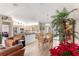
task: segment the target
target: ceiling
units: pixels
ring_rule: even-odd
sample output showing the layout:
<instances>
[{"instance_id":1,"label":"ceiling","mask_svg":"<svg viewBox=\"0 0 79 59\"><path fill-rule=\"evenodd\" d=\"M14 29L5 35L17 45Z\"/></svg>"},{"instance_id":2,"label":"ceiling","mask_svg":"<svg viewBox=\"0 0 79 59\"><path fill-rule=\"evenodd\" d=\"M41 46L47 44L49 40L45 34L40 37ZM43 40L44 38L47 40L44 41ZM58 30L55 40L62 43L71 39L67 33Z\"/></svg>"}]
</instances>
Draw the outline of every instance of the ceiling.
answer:
<instances>
[{"instance_id":1,"label":"ceiling","mask_svg":"<svg viewBox=\"0 0 79 59\"><path fill-rule=\"evenodd\" d=\"M64 7L68 9L69 10L71 10L75 8L78 8L79 4L75 4L71 3L70 4L66 3L0 3L0 14L10 16L11 17L15 20L19 20L26 23L31 23L40 22L47 23L51 21L51 18L50 17L55 14L55 12L57 9L60 10L64 8ZM76 16L74 16L74 14L72 16L76 18L79 15L78 10L75 14L75 15L78 15Z\"/></svg>"}]
</instances>

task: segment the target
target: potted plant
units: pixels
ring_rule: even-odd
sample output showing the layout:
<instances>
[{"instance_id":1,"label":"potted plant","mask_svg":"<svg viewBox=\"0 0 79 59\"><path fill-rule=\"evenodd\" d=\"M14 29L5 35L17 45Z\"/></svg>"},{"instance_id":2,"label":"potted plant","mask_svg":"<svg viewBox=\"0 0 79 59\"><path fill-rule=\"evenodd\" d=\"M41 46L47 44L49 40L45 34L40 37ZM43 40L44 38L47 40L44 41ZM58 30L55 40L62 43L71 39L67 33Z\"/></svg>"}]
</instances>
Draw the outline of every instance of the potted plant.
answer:
<instances>
[{"instance_id":1,"label":"potted plant","mask_svg":"<svg viewBox=\"0 0 79 59\"><path fill-rule=\"evenodd\" d=\"M78 9L73 9L74 10L68 11L65 7L62 11L57 10L57 14L55 16L52 16L53 20L52 20L52 28L56 28L54 29L57 33L56 33L56 36L59 36L60 43L59 46L56 46L56 47L50 49L50 54L51 56L79 56L79 45L75 44L74 42L71 42L72 43L68 42L68 39L66 37L67 37L67 33L66 33L67 31L66 30L67 30L67 28L68 27L67 24L72 24L73 22L71 22L70 18L67 17L69 16L70 13ZM75 35L76 33L79 34L78 32L74 32L74 34L69 32L71 36L72 35L77 38L78 40L79 38ZM68 23L66 21L68 21ZM66 23L67 23L67 24ZM67 27L66 27L67 26Z\"/></svg>"},{"instance_id":2,"label":"potted plant","mask_svg":"<svg viewBox=\"0 0 79 59\"><path fill-rule=\"evenodd\" d=\"M69 16L69 15L76 10L78 9L74 9L70 11L69 11L65 8L64 7L62 11L56 10L56 15L50 17L53 18L52 23L51 21L52 29L53 27L54 31L56 31L56 32L55 36L59 36L59 39L61 43L65 38L66 40L67 35L66 30L66 22L71 19L67 17ZM79 38L72 33L69 33L72 35L76 37L77 38ZM77 33L76 31L75 33ZM74 22L74 21L73 20L73 22ZM72 22L71 21L71 23L72 23Z\"/></svg>"}]
</instances>

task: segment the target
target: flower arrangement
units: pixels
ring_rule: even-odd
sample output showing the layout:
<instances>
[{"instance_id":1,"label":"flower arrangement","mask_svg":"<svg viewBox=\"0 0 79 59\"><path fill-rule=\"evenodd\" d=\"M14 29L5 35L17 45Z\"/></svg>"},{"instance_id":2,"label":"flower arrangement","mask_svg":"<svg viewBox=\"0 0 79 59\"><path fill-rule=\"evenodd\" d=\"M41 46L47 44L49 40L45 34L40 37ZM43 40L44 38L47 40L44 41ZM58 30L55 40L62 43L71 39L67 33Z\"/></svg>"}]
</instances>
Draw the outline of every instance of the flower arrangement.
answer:
<instances>
[{"instance_id":1,"label":"flower arrangement","mask_svg":"<svg viewBox=\"0 0 79 59\"><path fill-rule=\"evenodd\" d=\"M55 47L56 48L51 48L50 51L50 55L53 56L79 56L79 46L77 44L73 43L70 43L66 42L64 43L60 43L59 46Z\"/></svg>"}]
</instances>

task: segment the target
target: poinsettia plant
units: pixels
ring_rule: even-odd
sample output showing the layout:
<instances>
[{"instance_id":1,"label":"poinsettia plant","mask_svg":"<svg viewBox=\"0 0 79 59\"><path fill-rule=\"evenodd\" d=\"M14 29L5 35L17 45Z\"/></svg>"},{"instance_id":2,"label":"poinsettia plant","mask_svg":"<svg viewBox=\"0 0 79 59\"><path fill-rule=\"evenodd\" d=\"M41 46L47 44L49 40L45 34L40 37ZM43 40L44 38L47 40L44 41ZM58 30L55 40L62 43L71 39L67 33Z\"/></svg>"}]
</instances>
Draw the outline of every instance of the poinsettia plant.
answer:
<instances>
[{"instance_id":1,"label":"poinsettia plant","mask_svg":"<svg viewBox=\"0 0 79 59\"><path fill-rule=\"evenodd\" d=\"M55 47L50 49L50 55L53 56L79 56L79 46L77 44L73 43L69 43L66 41L63 42L58 45L60 46Z\"/></svg>"}]
</instances>

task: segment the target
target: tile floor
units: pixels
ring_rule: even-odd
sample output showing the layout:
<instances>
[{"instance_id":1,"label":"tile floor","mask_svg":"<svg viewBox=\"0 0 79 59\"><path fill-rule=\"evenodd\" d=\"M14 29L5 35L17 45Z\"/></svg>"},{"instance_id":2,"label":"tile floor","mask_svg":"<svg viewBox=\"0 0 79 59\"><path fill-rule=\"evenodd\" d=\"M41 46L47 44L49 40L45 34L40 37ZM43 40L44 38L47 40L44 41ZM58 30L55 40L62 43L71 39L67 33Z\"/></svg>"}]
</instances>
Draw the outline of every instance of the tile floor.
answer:
<instances>
[{"instance_id":1,"label":"tile floor","mask_svg":"<svg viewBox=\"0 0 79 59\"><path fill-rule=\"evenodd\" d=\"M46 42L43 47L39 47L38 45L38 41L37 40L33 42L25 47L26 51L25 49L25 56L49 56L50 55L49 52L48 44ZM57 46L58 43L55 39L54 43L54 47ZM57 44L56 45L56 43L57 43Z\"/></svg>"},{"instance_id":2,"label":"tile floor","mask_svg":"<svg viewBox=\"0 0 79 59\"><path fill-rule=\"evenodd\" d=\"M50 54L49 53L49 49L47 44L46 43L43 47L39 47L38 45L38 42L36 41L32 43L31 44L26 46L25 49L26 49L25 54L25 56L49 56Z\"/></svg>"}]
</instances>

